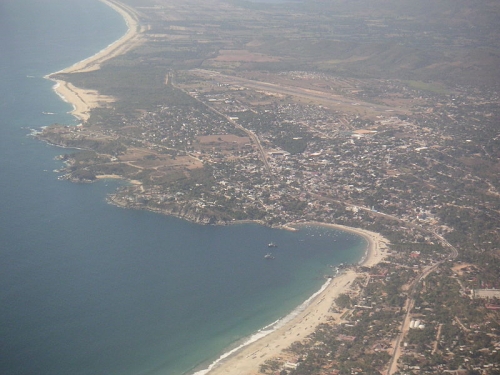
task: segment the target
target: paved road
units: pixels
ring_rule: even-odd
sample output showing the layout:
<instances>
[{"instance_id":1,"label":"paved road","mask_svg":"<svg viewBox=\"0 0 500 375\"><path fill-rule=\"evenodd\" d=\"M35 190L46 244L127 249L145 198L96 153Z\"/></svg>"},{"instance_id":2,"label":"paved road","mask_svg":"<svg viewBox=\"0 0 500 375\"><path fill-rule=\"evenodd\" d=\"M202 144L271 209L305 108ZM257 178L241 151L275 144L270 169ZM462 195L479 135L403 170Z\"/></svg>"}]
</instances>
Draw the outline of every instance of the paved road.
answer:
<instances>
[{"instance_id":1,"label":"paved road","mask_svg":"<svg viewBox=\"0 0 500 375\"><path fill-rule=\"evenodd\" d=\"M442 260L434 265L427 267L423 271L413 282L409 290L406 304L407 308L405 316L401 327L401 331L396 340L394 350L388 366L387 375L393 375L397 370L397 363L401 354L401 342L408 331L411 318L411 314L410 314L415 302L415 296L416 286L435 270L447 260ZM458 255L458 250L443 237L435 232L431 231L427 231L435 236L443 245L451 250L448 260L454 260Z\"/></svg>"},{"instance_id":2,"label":"paved road","mask_svg":"<svg viewBox=\"0 0 500 375\"><path fill-rule=\"evenodd\" d=\"M191 95L186 91L176 86L176 88L182 91L187 95L191 97L213 112L223 117L237 128L245 132L248 136L256 145L258 149L258 152L263 163L269 175L272 176L271 168L268 161L267 155L257 135L250 130L245 128L232 119L231 117L221 112L209 105L197 98ZM168 77L166 81L168 85ZM169 80L172 82L173 86L173 80Z\"/></svg>"},{"instance_id":3,"label":"paved road","mask_svg":"<svg viewBox=\"0 0 500 375\"><path fill-rule=\"evenodd\" d=\"M411 223L409 223L393 215L385 214L380 212L376 212L366 207L350 204L316 194L313 194L314 197L321 200L334 202L360 209L370 213L371 215L385 217L399 222L403 224L426 232L434 236L442 245L450 250L450 253L447 259L440 261L433 265L426 267L421 274L417 276L410 286L406 303L406 313L401 326L400 333L396 339L393 353L389 362L388 369L386 375L393 375L397 370L397 365L401 352L401 342L409 330L409 326L411 321L411 311L413 308L415 301L416 286L441 265L448 260L454 260L458 255L458 250L452 245L442 236L434 231L425 229L418 225Z\"/></svg>"},{"instance_id":4,"label":"paved road","mask_svg":"<svg viewBox=\"0 0 500 375\"><path fill-rule=\"evenodd\" d=\"M441 261L437 263L424 269L422 273L413 281L410 287L407 301L406 302L406 313L401 326L401 331L396 340L394 349L393 354L390 361L388 366L387 375L393 375L397 370L397 363L399 358L401 354L401 342L408 332L411 320L411 310L413 309L415 302L415 296L416 286L420 284L425 278L439 267L444 261Z\"/></svg>"},{"instance_id":5,"label":"paved road","mask_svg":"<svg viewBox=\"0 0 500 375\"><path fill-rule=\"evenodd\" d=\"M356 112L360 112L365 109L380 113L404 114L408 111L398 107L391 107L357 100L349 98L333 93L293 86L253 80L235 76L225 75L218 72L204 69L194 69L189 72L205 77L213 79L224 83L241 86L257 90L265 91L309 99L319 100L331 106L337 106L350 107Z\"/></svg>"}]
</instances>

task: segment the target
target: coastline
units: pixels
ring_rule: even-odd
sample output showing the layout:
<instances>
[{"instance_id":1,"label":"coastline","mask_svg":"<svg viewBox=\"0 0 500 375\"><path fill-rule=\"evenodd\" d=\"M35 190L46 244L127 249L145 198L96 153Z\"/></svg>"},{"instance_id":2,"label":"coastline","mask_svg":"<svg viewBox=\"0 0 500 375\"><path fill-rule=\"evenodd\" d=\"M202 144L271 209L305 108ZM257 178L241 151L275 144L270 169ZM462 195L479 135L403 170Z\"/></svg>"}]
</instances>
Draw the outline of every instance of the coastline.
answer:
<instances>
[{"instance_id":1,"label":"coastline","mask_svg":"<svg viewBox=\"0 0 500 375\"><path fill-rule=\"evenodd\" d=\"M364 256L358 263L359 266L372 267L380 262L386 256L383 253L389 241L379 234L380 233L373 232L359 228L350 227L338 224L333 224L318 222L305 222L307 223L293 224L289 224L293 227L308 226L317 226L340 230L358 235L364 238L368 243Z\"/></svg>"},{"instance_id":2,"label":"coastline","mask_svg":"<svg viewBox=\"0 0 500 375\"><path fill-rule=\"evenodd\" d=\"M121 15L125 21L127 26L127 32L120 38L92 56L87 58L59 71L49 74L44 77L55 82L53 89L62 100L73 105L73 110L69 112L79 120L83 122L87 121L90 115L91 109L104 105L115 100L115 99L109 96L101 95L95 90L83 89L77 87L66 81L53 77L59 74L66 74L87 72L100 69L102 63L112 58L125 53L135 47L141 42L138 37L141 32L138 19L134 11L130 8L122 4L115 0L99 0L103 3L110 7Z\"/></svg>"},{"instance_id":3,"label":"coastline","mask_svg":"<svg viewBox=\"0 0 500 375\"><path fill-rule=\"evenodd\" d=\"M318 292L317 292L289 315L282 320L263 328L250 337L245 343L223 354L206 369L194 372L194 375L226 375L230 374L253 375L259 374L259 366L267 360L279 357L284 358L288 355L282 351L295 342L303 339L315 331L316 327L321 323L338 324L342 322L341 317L345 311L333 312L330 309L335 299L349 288L362 272L349 269L332 279L327 280ZM361 236L367 240L367 248L364 256L358 264L367 267L373 267L385 258L384 251L388 242L384 237L377 233L361 229L341 225L316 222L297 223L290 223L286 228L293 228L303 226L320 226L345 231Z\"/></svg>"},{"instance_id":4,"label":"coastline","mask_svg":"<svg viewBox=\"0 0 500 375\"><path fill-rule=\"evenodd\" d=\"M321 288L290 314L281 320L273 323L259 330L238 347L223 354L206 369L195 372L194 375L222 375L237 373L247 375L259 373L259 365L270 359L283 356L282 350L287 348L294 342L303 339L315 331L316 327L321 323L340 324L343 312L331 312L330 309L335 299L348 288L361 273L350 269L332 279L328 279ZM128 30L122 37L94 55L59 71L49 74L44 77L55 82L53 89L61 99L73 105L73 109L70 113L82 122L86 122L89 118L92 109L116 100L109 96L100 95L96 90L82 89L74 86L70 82L55 78L56 74L65 74L89 72L100 69L102 63L110 59L127 52L136 46L141 42L139 36L141 31L138 20L133 10L114 0L99 0L116 11L125 19ZM379 234L360 229L340 225L315 222L291 223L283 226L282 229L294 231L301 226L321 226L353 233L361 236L367 240L367 249L359 264L368 267L374 266L383 259L382 248L387 241ZM99 178L121 178L115 175L106 175Z\"/></svg>"}]
</instances>

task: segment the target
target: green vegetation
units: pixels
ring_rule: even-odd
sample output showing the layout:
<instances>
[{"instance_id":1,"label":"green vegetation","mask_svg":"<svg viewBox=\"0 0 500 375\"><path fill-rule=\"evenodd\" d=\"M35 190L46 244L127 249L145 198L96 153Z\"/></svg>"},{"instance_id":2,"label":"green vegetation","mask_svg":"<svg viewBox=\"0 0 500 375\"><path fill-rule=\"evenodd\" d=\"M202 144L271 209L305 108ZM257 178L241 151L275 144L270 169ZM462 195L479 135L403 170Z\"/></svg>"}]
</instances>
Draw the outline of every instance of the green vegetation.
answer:
<instances>
[{"instance_id":1,"label":"green vegetation","mask_svg":"<svg viewBox=\"0 0 500 375\"><path fill-rule=\"evenodd\" d=\"M414 89L427 91L438 94L449 94L450 92L446 88L441 85L443 84L435 83L436 82L431 83L419 81L408 81L408 85Z\"/></svg>"},{"instance_id":2,"label":"green vegetation","mask_svg":"<svg viewBox=\"0 0 500 375\"><path fill-rule=\"evenodd\" d=\"M347 308L351 307L351 298L346 294L340 294L335 300L335 304L340 308Z\"/></svg>"},{"instance_id":3,"label":"green vegetation","mask_svg":"<svg viewBox=\"0 0 500 375\"><path fill-rule=\"evenodd\" d=\"M114 99L94 109L83 126L71 128L57 125L45 129L39 137L59 146L78 147L80 151L62 156L64 177L77 182L91 182L101 175L113 174L135 181L109 197L111 202L125 207L150 210L206 224L225 224L240 220L256 220L272 227L291 222L317 221L365 228L382 234L391 242L389 255L377 267L357 269L363 274L346 293L338 297L331 309L342 314L340 324L321 324L311 336L290 346L285 353L297 359L297 369L283 368L283 360L274 359L261 364L262 373L313 374L384 373L398 341L401 351L393 363L403 372L437 373L465 367L471 374L478 368L495 373L499 355L495 348L499 335L498 300L471 299L471 290L500 287L499 226L500 198L498 72L500 53L497 22L500 10L496 1L452 1L292 1L284 5L235 0L208 3L203 7L191 0L170 4L167 13L161 0L140 1L143 43L131 51L102 64L101 70L56 75L82 88L95 90ZM422 321L423 326L401 332L405 318ZM139 0L123 0L134 7Z\"/></svg>"}]
</instances>

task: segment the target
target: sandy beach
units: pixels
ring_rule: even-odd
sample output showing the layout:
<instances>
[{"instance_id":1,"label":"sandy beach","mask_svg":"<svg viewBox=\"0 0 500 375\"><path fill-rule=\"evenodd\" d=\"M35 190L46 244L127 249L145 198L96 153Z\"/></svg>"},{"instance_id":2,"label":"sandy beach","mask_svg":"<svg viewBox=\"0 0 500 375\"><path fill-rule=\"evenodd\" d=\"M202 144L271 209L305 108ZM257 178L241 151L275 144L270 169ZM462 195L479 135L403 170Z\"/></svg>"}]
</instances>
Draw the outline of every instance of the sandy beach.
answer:
<instances>
[{"instance_id":1,"label":"sandy beach","mask_svg":"<svg viewBox=\"0 0 500 375\"><path fill-rule=\"evenodd\" d=\"M213 364L210 369L197 372L196 375L202 375L206 374L213 375L259 375L259 365L270 359L280 357L286 361L288 354L281 352L294 342L303 339L314 331L318 324L327 322L339 324L342 313L334 313L330 311L333 302L340 294L345 292L360 274L350 268L329 282L324 290L316 295L303 310L298 313L295 317L267 335L252 343L242 348ZM360 229L331 224L317 223L302 223L298 225L292 225L292 227L311 225L316 226L322 226L349 232L362 236L369 242L366 253L360 264L367 267L372 267L381 261L384 257L385 248L388 241L380 234Z\"/></svg>"},{"instance_id":2,"label":"sandy beach","mask_svg":"<svg viewBox=\"0 0 500 375\"><path fill-rule=\"evenodd\" d=\"M259 365L270 359L278 357L287 358L282 350L287 348L294 342L303 339L313 332L318 324L328 322L339 323L342 313L334 313L330 311L333 302L340 294L345 292L360 274L350 268L335 278L325 282L323 290L318 293L302 308L291 318L284 323L279 324L278 328L269 329L270 333L264 332L257 333L261 338L252 340L253 342L233 352L227 354L217 362L211 365L210 369L198 371L196 375L253 375L259 374ZM132 9L114 0L100 0L121 14L127 23L128 30L124 36L96 54L56 73L49 74L46 78L56 81L54 89L62 99L72 104L74 108L71 113L83 122L89 119L91 109L102 106L115 100L112 97L101 95L95 90L83 89L76 87L71 83L53 78L58 73L72 73L93 71L99 69L102 63L121 54L125 53L141 43L140 34L141 32L137 16ZM349 232L362 236L368 241L367 251L360 264L371 268L383 259L385 245L389 242L377 233L355 228L347 227L340 225L311 222L289 225L285 228L289 230L305 225L322 226ZM101 178L117 178L113 174Z\"/></svg>"},{"instance_id":3,"label":"sandy beach","mask_svg":"<svg viewBox=\"0 0 500 375\"><path fill-rule=\"evenodd\" d=\"M95 90L83 89L76 87L70 83L65 81L52 78L59 73L72 73L93 71L99 69L102 63L112 58L125 53L141 43L139 22L134 10L114 0L99 0L101 1L119 13L124 19L128 28L127 32L119 39L94 55L60 71L51 74L45 77L56 82L54 89L59 96L65 101L73 105L72 115L84 122L89 118L91 109L101 106L114 101L113 97L101 95Z\"/></svg>"},{"instance_id":4,"label":"sandy beach","mask_svg":"<svg viewBox=\"0 0 500 375\"><path fill-rule=\"evenodd\" d=\"M304 225L321 226L352 233L361 236L367 240L368 246L365 255L358 264L367 267L371 267L379 263L383 259L385 255L383 251L387 249L386 245L390 242L378 233L358 228L356 228L335 224L329 224L317 222L310 222L302 224L296 226Z\"/></svg>"}]
</instances>

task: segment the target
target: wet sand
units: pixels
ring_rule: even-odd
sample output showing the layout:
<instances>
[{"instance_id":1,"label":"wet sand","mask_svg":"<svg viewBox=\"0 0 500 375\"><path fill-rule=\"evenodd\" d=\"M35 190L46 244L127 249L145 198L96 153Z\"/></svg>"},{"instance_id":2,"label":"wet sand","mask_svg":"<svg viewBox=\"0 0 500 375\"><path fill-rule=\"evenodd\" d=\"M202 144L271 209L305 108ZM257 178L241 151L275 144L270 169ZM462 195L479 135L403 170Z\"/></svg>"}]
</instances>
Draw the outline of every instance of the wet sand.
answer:
<instances>
[{"instance_id":1,"label":"wet sand","mask_svg":"<svg viewBox=\"0 0 500 375\"><path fill-rule=\"evenodd\" d=\"M114 0L100 0L115 10L124 18L128 28L127 32L119 39L94 55L60 71L51 74L45 77L56 82L54 89L59 96L65 101L73 105L73 109L70 113L83 122L87 121L90 115L91 109L101 106L114 101L113 97L101 95L95 90L83 89L77 87L68 82L53 77L60 73L68 74L92 71L100 69L102 63L112 58L127 52L136 46L141 42L140 35L140 26L135 12L129 7Z\"/></svg>"},{"instance_id":2,"label":"wet sand","mask_svg":"<svg viewBox=\"0 0 500 375\"><path fill-rule=\"evenodd\" d=\"M211 370L203 370L196 373L200 375L204 374L217 375L227 374L242 375L259 374L259 365L270 359L283 356L282 350L287 348L294 342L303 339L314 331L318 324L328 322L339 323L342 313L334 313L330 311L333 302L339 295L347 290L357 277L361 275L353 270L348 270L331 281L322 292L317 294L306 308L290 321L255 342L245 346L212 366ZM99 69L102 63L132 49L140 42L140 28L137 17L132 9L113 0L100 0L121 14L127 23L128 31L123 37L93 56L60 71L46 76L56 82L54 89L62 99L74 105L73 115L83 121L88 120L91 109L113 101L112 97L100 95L97 91L78 88L68 82L52 78L59 73L71 73L92 71ZM302 225L314 225L323 226L350 232L364 237L368 242L366 254L360 265L370 267L375 265L383 259L383 251L387 241L379 234L360 229L331 224L315 223L303 223ZM109 178L116 176L105 176Z\"/></svg>"},{"instance_id":3,"label":"wet sand","mask_svg":"<svg viewBox=\"0 0 500 375\"><path fill-rule=\"evenodd\" d=\"M319 293L304 310L291 320L266 336L244 347L227 357L212 365L210 370L202 370L195 374L200 375L206 374L213 375L259 375L259 365L270 359L279 357L286 361L289 354L281 352L293 343L303 339L314 331L319 323L340 323L343 312L333 313L330 309L335 299L341 294L346 292L361 273L350 269L333 279L323 292ZM389 242L383 237L377 233L360 229L331 224L315 223L302 223L298 226L312 225L327 227L353 233L364 237L368 242L367 251L360 265L371 267L380 262L384 257L385 245Z\"/></svg>"}]
</instances>

